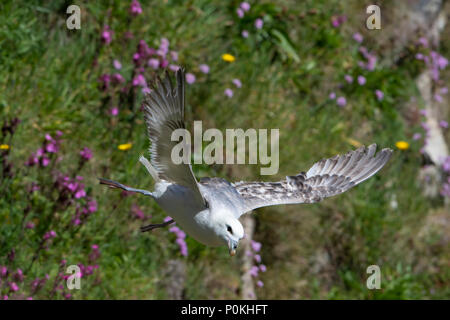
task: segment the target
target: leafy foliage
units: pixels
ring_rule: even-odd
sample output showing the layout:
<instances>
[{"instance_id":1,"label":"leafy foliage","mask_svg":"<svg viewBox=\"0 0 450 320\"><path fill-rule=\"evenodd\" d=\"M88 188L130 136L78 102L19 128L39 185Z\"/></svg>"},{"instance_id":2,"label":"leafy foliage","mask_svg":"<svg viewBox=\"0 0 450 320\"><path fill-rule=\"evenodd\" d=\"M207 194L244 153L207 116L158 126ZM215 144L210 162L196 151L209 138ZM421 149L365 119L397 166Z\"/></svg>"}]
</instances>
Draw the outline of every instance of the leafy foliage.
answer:
<instances>
[{"instance_id":1,"label":"leafy foliage","mask_svg":"<svg viewBox=\"0 0 450 320\"><path fill-rule=\"evenodd\" d=\"M422 161L420 150L424 141L411 139L414 133L422 132L419 119L411 120L411 102L417 112L421 106L414 80L420 70L427 67L414 56L418 53L432 56L429 49L413 44L408 49L405 57L395 66L380 63L383 52L370 40L355 41L351 36L358 31L369 37L361 23L352 20L352 8L337 1L254 1L241 19L235 10L242 4L236 1L141 1L142 14L127 1L81 1L81 30L68 30L65 24L68 1L3 1L0 5L0 106L1 142L0 160L0 298L71 299L155 299L168 297L164 284L164 272L170 260L176 259L186 264L185 298L239 298L240 272L239 260L229 258L226 248L207 248L186 236L187 256L180 231L165 229L142 235L138 228L145 222L162 222L167 215L149 199L105 189L98 185L96 177L107 177L135 187L151 189L153 182L136 160L148 147L140 104L150 81L165 68L173 70L182 65L192 75L187 90L187 122L203 120L204 128L280 128L280 173L263 179L277 180L306 169L320 158L332 156L363 144L376 143L396 150L390 162L378 175L344 195L313 205L275 207L257 210L256 240L262 243L257 259L264 261L263 271L258 275L265 285L257 289L258 298L304 299L309 298L389 299L448 298L448 245L442 244L449 229L435 223L435 219L449 220L442 200L431 201L423 196L416 178ZM196 176L220 176L232 180L258 180L259 165L193 165ZM366 267L372 264L380 265L382 275L382 290L366 289ZM67 265L79 265L83 274L80 290L67 290ZM395 143L402 140L409 141L407 151L395 149ZM236 58L233 62L223 61L225 52ZM448 81L448 72L442 69L441 82ZM449 43L442 47L442 56L448 55ZM345 81L346 74L353 78L351 84Z\"/></svg>"}]
</instances>

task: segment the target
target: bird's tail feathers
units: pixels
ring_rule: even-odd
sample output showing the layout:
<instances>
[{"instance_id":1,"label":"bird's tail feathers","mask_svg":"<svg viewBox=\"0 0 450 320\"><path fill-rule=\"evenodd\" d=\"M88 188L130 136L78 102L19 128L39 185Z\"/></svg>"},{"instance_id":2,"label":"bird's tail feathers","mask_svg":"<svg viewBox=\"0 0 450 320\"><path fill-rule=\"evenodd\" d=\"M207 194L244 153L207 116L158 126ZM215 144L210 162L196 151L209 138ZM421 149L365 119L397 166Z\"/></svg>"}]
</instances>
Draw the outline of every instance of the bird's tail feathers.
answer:
<instances>
[{"instance_id":1,"label":"bird's tail feathers","mask_svg":"<svg viewBox=\"0 0 450 320\"><path fill-rule=\"evenodd\" d=\"M100 184L106 185L110 187L111 188L119 188L123 189L123 185L115 181L110 180L102 178L98 178L98 179L100 182Z\"/></svg>"}]
</instances>

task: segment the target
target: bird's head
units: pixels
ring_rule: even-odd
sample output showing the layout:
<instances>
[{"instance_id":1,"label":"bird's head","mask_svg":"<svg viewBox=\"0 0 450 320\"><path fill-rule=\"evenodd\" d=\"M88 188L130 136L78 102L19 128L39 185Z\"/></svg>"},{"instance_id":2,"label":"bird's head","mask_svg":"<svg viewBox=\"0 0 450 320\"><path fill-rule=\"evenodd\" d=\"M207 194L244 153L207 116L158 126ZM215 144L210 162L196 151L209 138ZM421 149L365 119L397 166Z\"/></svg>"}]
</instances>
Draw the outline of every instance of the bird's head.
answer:
<instances>
[{"instance_id":1,"label":"bird's head","mask_svg":"<svg viewBox=\"0 0 450 320\"><path fill-rule=\"evenodd\" d=\"M244 237L244 230L242 224L234 216L230 215L225 215L218 219L215 230L217 235L221 238L226 245L228 246L230 255L234 256L240 240Z\"/></svg>"}]
</instances>

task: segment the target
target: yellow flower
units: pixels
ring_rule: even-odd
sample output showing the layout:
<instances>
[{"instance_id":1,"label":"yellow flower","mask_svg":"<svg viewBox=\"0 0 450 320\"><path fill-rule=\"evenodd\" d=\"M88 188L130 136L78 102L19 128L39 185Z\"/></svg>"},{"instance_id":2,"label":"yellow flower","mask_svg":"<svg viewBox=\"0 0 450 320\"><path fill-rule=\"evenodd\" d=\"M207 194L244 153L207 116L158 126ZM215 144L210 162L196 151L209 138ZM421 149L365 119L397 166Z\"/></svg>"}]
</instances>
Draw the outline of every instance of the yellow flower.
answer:
<instances>
[{"instance_id":1,"label":"yellow flower","mask_svg":"<svg viewBox=\"0 0 450 320\"><path fill-rule=\"evenodd\" d=\"M362 146L362 143L356 140L351 138L347 138L347 142L354 147L358 148Z\"/></svg>"},{"instance_id":2,"label":"yellow flower","mask_svg":"<svg viewBox=\"0 0 450 320\"><path fill-rule=\"evenodd\" d=\"M132 146L132 144L131 143L127 143L125 144L120 144L118 147L118 149L124 151L129 150Z\"/></svg>"},{"instance_id":3,"label":"yellow flower","mask_svg":"<svg viewBox=\"0 0 450 320\"><path fill-rule=\"evenodd\" d=\"M409 147L409 143L405 141L397 141L395 145L398 149L403 150L407 150Z\"/></svg>"},{"instance_id":4,"label":"yellow flower","mask_svg":"<svg viewBox=\"0 0 450 320\"><path fill-rule=\"evenodd\" d=\"M6 144L1 144L0 147L1 150L6 150L10 149L10 146Z\"/></svg>"},{"instance_id":5,"label":"yellow flower","mask_svg":"<svg viewBox=\"0 0 450 320\"><path fill-rule=\"evenodd\" d=\"M232 55L227 53L222 55L222 59L227 62L233 62L235 61L235 57Z\"/></svg>"}]
</instances>

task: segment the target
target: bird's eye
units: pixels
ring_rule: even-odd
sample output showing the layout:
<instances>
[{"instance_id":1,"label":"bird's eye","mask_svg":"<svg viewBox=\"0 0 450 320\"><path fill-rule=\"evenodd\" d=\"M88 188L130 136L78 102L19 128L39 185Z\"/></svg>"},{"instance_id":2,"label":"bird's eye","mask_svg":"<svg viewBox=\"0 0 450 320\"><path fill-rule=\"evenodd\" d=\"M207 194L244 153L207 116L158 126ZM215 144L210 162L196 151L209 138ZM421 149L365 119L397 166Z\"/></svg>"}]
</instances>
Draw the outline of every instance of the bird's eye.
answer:
<instances>
[{"instance_id":1,"label":"bird's eye","mask_svg":"<svg viewBox=\"0 0 450 320\"><path fill-rule=\"evenodd\" d=\"M231 226L227 225L227 230L230 234L234 234L233 233Z\"/></svg>"}]
</instances>

